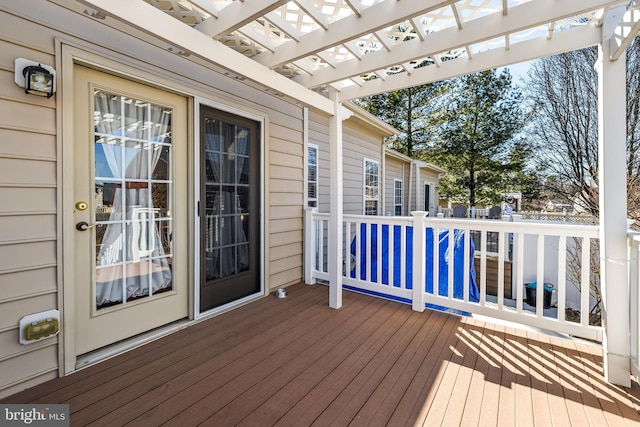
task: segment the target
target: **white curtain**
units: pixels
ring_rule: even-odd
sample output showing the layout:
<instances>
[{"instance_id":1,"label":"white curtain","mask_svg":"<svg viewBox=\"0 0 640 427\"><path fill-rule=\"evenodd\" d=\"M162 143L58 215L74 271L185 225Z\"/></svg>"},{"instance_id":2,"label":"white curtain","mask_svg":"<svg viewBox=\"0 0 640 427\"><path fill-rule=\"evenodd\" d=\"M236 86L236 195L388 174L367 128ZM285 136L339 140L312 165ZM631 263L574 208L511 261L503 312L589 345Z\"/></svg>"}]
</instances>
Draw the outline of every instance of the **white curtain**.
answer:
<instances>
[{"instance_id":1,"label":"white curtain","mask_svg":"<svg viewBox=\"0 0 640 427\"><path fill-rule=\"evenodd\" d=\"M248 158L235 153L248 153L248 141L245 130L242 137L223 131L222 127L228 127L218 121L211 121L205 124L206 171L207 175L207 180L215 190L213 200L207 199L205 218L206 242L205 246L206 258L206 278L210 280L225 277L246 269L249 265L249 249L247 244L248 240L242 221L246 217L242 213L241 197L237 192L238 186L224 184L237 184L240 180L240 172L247 166ZM235 165L223 174L221 164ZM229 146L225 147L225 137L234 139Z\"/></svg>"},{"instance_id":2,"label":"white curtain","mask_svg":"<svg viewBox=\"0 0 640 427\"><path fill-rule=\"evenodd\" d=\"M172 286L172 276L162 243L155 221L157 209L152 205L150 191L153 184L151 177L165 147L154 142L163 142L170 129L170 114L165 113L165 108L147 104L97 91L94 97L96 116L95 134L105 133L115 137L103 138L101 146L105 160L114 182L106 184L114 187L112 211L97 256L96 285L96 305L100 306L123 301L123 297L127 299L145 296ZM137 138L125 142L122 137Z\"/></svg>"}]
</instances>

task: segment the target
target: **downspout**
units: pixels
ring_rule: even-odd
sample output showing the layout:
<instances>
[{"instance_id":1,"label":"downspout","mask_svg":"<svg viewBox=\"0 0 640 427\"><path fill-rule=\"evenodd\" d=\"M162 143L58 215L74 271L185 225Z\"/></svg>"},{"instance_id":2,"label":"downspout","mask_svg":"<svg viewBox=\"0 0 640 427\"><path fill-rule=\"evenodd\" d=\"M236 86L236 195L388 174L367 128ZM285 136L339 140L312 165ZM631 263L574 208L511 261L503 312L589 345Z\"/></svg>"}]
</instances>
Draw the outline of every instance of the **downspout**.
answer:
<instances>
[{"instance_id":1,"label":"downspout","mask_svg":"<svg viewBox=\"0 0 640 427\"><path fill-rule=\"evenodd\" d=\"M412 186L413 181L412 178L413 174L412 174L414 167L414 163L412 160L410 164L409 179L408 178L409 183L408 194L409 194L408 199L408 208L409 214L412 210L411 208L412 192Z\"/></svg>"}]
</instances>

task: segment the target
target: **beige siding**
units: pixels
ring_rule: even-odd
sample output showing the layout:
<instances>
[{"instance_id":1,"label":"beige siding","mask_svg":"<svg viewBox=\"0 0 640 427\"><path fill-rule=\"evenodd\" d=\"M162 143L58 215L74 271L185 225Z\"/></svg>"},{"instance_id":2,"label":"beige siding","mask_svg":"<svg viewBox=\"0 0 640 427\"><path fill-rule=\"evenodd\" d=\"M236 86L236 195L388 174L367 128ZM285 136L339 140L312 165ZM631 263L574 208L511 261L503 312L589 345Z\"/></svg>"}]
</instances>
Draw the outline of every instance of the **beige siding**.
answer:
<instances>
[{"instance_id":1,"label":"beige siding","mask_svg":"<svg viewBox=\"0 0 640 427\"><path fill-rule=\"evenodd\" d=\"M347 119L343 124L343 210L345 214L363 214L363 167L365 158L379 162L380 170L380 194L382 194L382 163L381 156L382 136L362 127ZM329 119L313 112L310 116L309 131L309 142L318 145L319 149L319 212L329 212L329 181L330 177L329 152ZM380 210L382 206L382 197L379 202Z\"/></svg>"},{"instance_id":2,"label":"beige siding","mask_svg":"<svg viewBox=\"0 0 640 427\"><path fill-rule=\"evenodd\" d=\"M410 186L406 175L403 171L408 171L410 164L394 158L387 156L385 163L385 207L384 214L390 213L391 215L395 215L394 194L394 180L398 179L402 181L403 197L402 215L406 216L410 214L407 208L407 204L409 196L409 190Z\"/></svg>"},{"instance_id":3,"label":"beige siding","mask_svg":"<svg viewBox=\"0 0 640 427\"><path fill-rule=\"evenodd\" d=\"M17 43L11 37L1 36L9 26L20 25L20 31L26 33L33 26L3 15L0 33L0 130L0 222L0 397L19 390L32 382L40 382L57 375L58 338L49 338L28 346L20 345L18 323L25 315L58 308L57 259L57 240L56 187L57 175L55 98L49 99L25 95L24 90L14 83L14 60L23 57L50 65L54 65L53 44L50 39L50 52L43 52L43 45L30 46L30 41Z\"/></svg>"},{"instance_id":4,"label":"beige siding","mask_svg":"<svg viewBox=\"0 0 640 427\"><path fill-rule=\"evenodd\" d=\"M318 146L318 212L329 212L329 189L330 173L329 148L329 118L310 111L309 118L309 132L308 139L309 143L314 144Z\"/></svg>"},{"instance_id":5,"label":"beige siding","mask_svg":"<svg viewBox=\"0 0 640 427\"><path fill-rule=\"evenodd\" d=\"M146 43L142 38L133 38L48 2L38 2L40 18L57 17L56 29L36 24L38 19L23 19L0 10L0 112L0 201L0 279L0 397L58 375L58 337L27 346L18 345L18 320L25 315L58 308L58 292L64 285L58 282L60 256L58 228L62 208L58 203L61 167L57 154L61 148L57 146L57 119L56 103L63 90L58 69L58 94L50 99L25 95L23 90L13 83L15 58L22 57L56 67L55 38L61 37L91 52L137 67L148 68L168 79L175 79L176 87L218 102L265 117L264 157L267 161L264 168L265 255L266 270L265 285L267 290L302 281L303 145L302 107L195 64L188 60Z\"/></svg>"},{"instance_id":6,"label":"beige siding","mask_svg":"<svg viewBox=\"0 0 640 427\"><path fill-rule=\"evenodd\" d=\"M379 192L380 196L379 203L379 214L382 214L381 210L382 206L382 171L383 163L381 158L382 136L370 132L361 127L354 126L348 120L343 123L344 175L344 212L348 214L364 214L364 208L363 194L364 190L364 158L377 161L379 165Z\"/></svg>"}]
</instances>

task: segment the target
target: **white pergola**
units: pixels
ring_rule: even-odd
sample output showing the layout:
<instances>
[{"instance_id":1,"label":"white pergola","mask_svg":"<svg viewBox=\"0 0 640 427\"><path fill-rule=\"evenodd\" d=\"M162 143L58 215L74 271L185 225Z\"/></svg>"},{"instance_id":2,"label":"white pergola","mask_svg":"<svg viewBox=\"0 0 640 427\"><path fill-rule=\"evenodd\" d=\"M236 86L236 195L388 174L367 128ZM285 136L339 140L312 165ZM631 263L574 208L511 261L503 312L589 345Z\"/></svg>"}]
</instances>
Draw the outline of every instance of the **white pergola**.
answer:
<instances>
[{"instance_id":1,"label":"white pergola","mask_svg":"<svg viewBox=\"0 0 640 427\"><path fill-rule=\"evenodd\" d=\"M629 330L627 262L626 189L625 168L619 167L626 162L625 87L625 49L638 32L640 25L639 2L633 0L250 0L80 0L72 6L88 15L219 72L307 107L330 114L331 214L329 271L331 276L330 307L338 308L342 305L341 291L342 150L340 102L530 60L595 45L599 46L599 121L601 281L605 286L604 334L605 376L614 384L629 385ZM69 7L69 0L49 0Z\"/></svg>"}]
</instances>

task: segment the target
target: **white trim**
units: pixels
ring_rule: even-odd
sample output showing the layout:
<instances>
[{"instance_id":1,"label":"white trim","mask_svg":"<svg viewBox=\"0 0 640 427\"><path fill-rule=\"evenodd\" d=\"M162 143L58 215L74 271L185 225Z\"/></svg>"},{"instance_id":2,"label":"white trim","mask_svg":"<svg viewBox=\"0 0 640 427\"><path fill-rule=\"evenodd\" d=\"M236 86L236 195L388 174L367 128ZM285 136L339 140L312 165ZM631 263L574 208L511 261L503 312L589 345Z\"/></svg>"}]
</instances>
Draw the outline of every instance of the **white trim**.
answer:
<instances>
[{"instance_id":1,"label":"white trim","mask_svg":"<svg viewBox=\"0 0 640 427\"><path fill-rule=\"evenodd\" d=\"M375 215L379 215L380 207L380 178L381 174L380 167L380 161L364 157L363 158L363 169L362 173L363 181L362 180L363 185L362 190L363 188L363 200L362 211L363 215L367 215L366 210L366 202L376 200L377 202ZM367 170L367 162L374 163L377 167L377 198L367 198L366 191L367 186L366 182Z\"/></svg>"},{"instance_id":2,"label":"white trim","mask_svg":"<svg viewBox=\"0 0 640 427\"><path fill-rule=\"evenodd\" d=\"M430 209L431 205L431 201L435 199L434 194L435 184L433 181L425 180L424 179L422 189L425 190L425 186L429 186L429 197L430 195L428 202L426 199L426 193L425 191L425 196L423 197L422 204L422 208L429 208L427 209L421 209L423 210L430 213L428 215L431 217L435 216L435 212L431 212ZM427 206L424 205L427 204Z\"/></svg>"},{"instance_id":3,"label":"white trim","mask_svg":"<svg viewBox=\"0 0 640 427\"><path fill-rule=\"evenodd\" d=\"M264 213L265 209L266 173L265 145L266 137L266 117L249 112L207 98L196 96L194 100L194 116L192 125L194 130L194 163L192 179L194 180L194 233L196 237L193 241L194 245L194 308L194 318L198 320L230 309L266 295L265 284L266 271L265 266L265 243L267 238ZM260 250L260 291L239 300L205 311L200 313L200 226L198 206L200 201L200 122L200 114L202 105L255 121L260 124L260 147L261 167L260 210L261 245Z\"/></svg>"}]
</instances>

